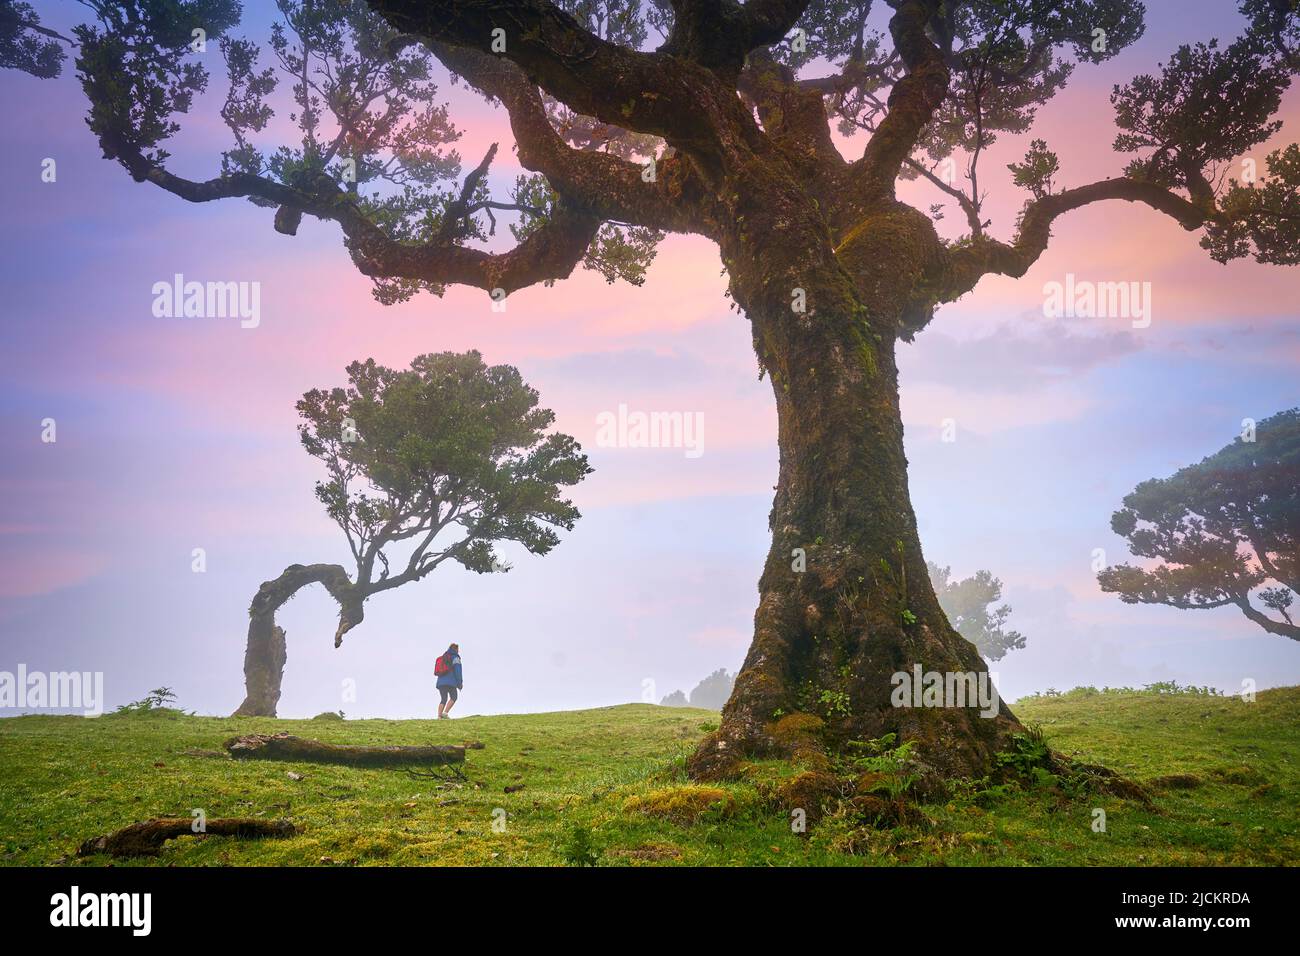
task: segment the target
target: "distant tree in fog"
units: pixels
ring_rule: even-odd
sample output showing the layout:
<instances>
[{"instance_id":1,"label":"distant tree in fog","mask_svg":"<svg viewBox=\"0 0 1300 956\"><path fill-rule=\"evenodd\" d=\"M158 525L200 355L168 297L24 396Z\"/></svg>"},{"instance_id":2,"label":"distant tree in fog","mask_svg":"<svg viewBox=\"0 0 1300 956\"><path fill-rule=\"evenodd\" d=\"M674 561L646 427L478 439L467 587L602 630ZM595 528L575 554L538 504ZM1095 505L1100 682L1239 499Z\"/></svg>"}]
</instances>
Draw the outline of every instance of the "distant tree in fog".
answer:
<instances>
[{"instance_id":1,"label":"distant tree in fog","mask_svg":"<svg viewBox=\"0 0 1300 956\"><path fill-rule=\"evenodd\" d=\"M676 690L662 699L661 704L667 706L690 706L720 711L730 696L734 685L735 675L729 675L725 668L720 668L699 682L688 697L680 690Z\"/></svg>"},{"instance_id":2,"label":"distant tree in fog","mask_svg":"<svg viewBox=\"0 0 1300 956\"><path fill-rule=\"evenodd\" d=\"M995 606L1002 596L1002 582L986 570L979 570L971 577L961 580L954 580L949 567L941 568L932 562L927 562L927 568L940 605L953 627L967 640L974 644L983 658L990 661L1001 660L1008 652L1025 647L1026 638L1018 632L1005 627L1012 608L1005 604Z\"/></svg>"},{"instance_id":3,"label":"distant tree in fog","mask_svg":"<svg viewBox=\"0 0 1300 956\"><path fill-rule=\"evenodd\" d=\"M731 695L735 679L735 675L729 675L724 668L720 668L702 680L692 691L690 695L690 702L692 706L720 711Z\"/></svg>"}]
</instances>

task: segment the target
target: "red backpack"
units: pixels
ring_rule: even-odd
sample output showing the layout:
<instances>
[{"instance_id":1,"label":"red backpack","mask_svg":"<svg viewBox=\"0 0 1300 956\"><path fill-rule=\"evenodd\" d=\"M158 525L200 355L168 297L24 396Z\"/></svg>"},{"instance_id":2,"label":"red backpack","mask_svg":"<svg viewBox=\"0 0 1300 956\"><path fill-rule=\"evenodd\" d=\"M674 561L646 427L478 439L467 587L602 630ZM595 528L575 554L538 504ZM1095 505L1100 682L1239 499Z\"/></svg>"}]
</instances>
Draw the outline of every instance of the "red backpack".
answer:
<instances>
[{"instance_id":1,"label":"red backpack","mask_svg":"<svg viewBox=\"0 0 1300 956\"><path fill-rule=\"evenodd\" d=\"M436 659L435 666L435 676L442 676L450 672L451 668L451 653L448 652Z\"/></svg>"}]
</instances>

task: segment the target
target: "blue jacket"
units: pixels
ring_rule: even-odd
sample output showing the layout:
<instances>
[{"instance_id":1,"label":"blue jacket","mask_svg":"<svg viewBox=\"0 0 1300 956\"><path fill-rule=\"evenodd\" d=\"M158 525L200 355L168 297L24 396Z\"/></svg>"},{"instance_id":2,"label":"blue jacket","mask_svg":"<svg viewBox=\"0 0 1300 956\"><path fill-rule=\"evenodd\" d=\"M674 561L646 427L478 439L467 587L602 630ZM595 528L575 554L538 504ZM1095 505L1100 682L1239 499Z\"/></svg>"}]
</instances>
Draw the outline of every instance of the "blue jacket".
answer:
<instances>
[{"instance_id":1,"label":"blue jacket","mask_svg":"<svg viewBox=\"0 0 1300 956\"><path fill-rule=\"evenodd\" d=\"M449 687L454 687L457 689L463 689L463 675L461 659L459 655L455 655L452 660L452 665L449 671L437 678L436 685L438 688Z\"/></svg>"}]
</instances>

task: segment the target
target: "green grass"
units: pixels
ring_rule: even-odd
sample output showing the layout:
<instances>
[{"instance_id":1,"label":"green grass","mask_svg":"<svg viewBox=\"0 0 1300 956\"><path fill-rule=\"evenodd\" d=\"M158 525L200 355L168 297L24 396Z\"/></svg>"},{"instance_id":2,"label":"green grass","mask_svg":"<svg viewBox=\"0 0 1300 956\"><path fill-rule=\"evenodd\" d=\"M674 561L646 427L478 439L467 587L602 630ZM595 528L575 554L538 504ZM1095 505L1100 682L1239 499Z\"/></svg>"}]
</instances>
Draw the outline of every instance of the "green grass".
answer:
<instances>
[{"instance_id":1,"label":"green grass","mask_svg":"<svg viewBox=\"0 0 1300 956\"><path fill-rule=\"evenodd\" d=\"M1053 749L1110 767L1151 788L1155 805L1086 793L1072 798L1053 786L1028 786L1005 793L970 793L923 807L924 822L894 829L863 829L834 813L800 836L754 781L793 772L782 764L763 764L746 783L724 784L725 797L685 790L684 757L719 717L710 711L631 705L575 712L466 718L449 721L302 721L192 717L169 711L95 719L37 716L0 720L0 863L11 865L104 865L107 857L78 860L74 848L84 839L152 816L255 816L292 818L302 830L292 839L254 841L182 838L167 843L158 857L115 865L562 865L586 859L604 865L884 865L944 863L950 865L1293 865L1300 861L1300 687L1261 692L1254 704L1231 698L1137 692L1036 698L1015 706L1023 722L1041 725ZM485 743L467 756L468 783L443 783L394 770L232 761L183 753L191 749L218 750L234 734L280 731L342 744ZM1185 790L1150 784L1170 774L1192 774L1199 784ZM1106 833L1092 832L1093 809L1106 810ZM505 811L503 833L492 828L497 808ZM673 811L662 816L644 810L658 804Z\"/></svg>"}]
</instances>

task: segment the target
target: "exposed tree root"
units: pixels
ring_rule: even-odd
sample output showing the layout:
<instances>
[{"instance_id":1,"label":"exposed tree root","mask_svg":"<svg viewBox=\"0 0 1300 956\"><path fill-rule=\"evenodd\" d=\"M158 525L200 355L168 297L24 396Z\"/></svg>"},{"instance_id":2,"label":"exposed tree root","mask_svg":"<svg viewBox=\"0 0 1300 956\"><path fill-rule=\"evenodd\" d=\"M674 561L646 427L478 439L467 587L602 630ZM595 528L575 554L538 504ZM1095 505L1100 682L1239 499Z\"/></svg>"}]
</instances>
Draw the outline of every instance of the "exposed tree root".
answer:
<instances>
[{"instance_id":1,"label":"exposed tree root","mask_svg":"<svg viewBox=\"0 0 1300 956\"><path fill-rule=\"evenodd\" d=\"M440 764L464 763L466 747L458 745L392 746L345 746L326 743L282 733L273 735L252 734L233 738L224 743L232 758L306 762L378 767L414 764Z\"/></svg>"},{"instance_id":2,"label":"exposed tree root","mask_svg":"<svg viewBox=\"0 0 1300 956\"><path fill-rule=\"evenodd\" d=\"M164 842L175 837L217 835L243 838L284 837L298 832L293 823L287 820L267 820L251 818L218 818L205 820L203 830L196 832L193 828L195 820L188 818L157 818L146 821L134 823L108 834L85 840L78 849L77 856L84 857L104 853L117 857L155 856Z\"/></svg>"}]
</instances>

